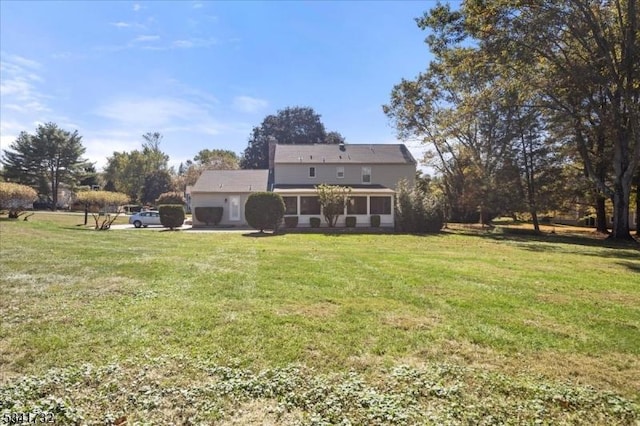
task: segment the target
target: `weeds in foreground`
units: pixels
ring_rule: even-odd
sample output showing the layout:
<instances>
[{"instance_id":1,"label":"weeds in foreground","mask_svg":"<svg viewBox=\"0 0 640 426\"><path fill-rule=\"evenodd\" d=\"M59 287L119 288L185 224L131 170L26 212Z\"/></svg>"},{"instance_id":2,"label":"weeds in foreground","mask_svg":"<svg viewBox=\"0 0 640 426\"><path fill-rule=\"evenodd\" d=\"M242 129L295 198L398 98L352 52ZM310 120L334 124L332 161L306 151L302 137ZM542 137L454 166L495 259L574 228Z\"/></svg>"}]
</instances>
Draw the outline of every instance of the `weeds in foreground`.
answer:
<instances>
[{"instance_id":1,"label":"weeds in foreground","mask_svg":"<svg viewBox=\"0 0 640 426\"><path fill-rule=\"evenodd\" d=\"M13 412L52 413L58 424L191 424L232 421L269 420L278 424L328 425L333 424L403 425L418 424L632 424L640 419L640 410L637 405L614 394L568 384L551 383L524 377L515 378L450 364L435 364L420 368L399 365L384 371L374 379L355 372L318 374L312 369L297 365L254 372L235 365L223 366L181 357L158 357L111 364L100 367L89 364L61 369L53 369L40 376L26 376L0 388L0 408L3 414Z\"/></svg>"}]
</instances>

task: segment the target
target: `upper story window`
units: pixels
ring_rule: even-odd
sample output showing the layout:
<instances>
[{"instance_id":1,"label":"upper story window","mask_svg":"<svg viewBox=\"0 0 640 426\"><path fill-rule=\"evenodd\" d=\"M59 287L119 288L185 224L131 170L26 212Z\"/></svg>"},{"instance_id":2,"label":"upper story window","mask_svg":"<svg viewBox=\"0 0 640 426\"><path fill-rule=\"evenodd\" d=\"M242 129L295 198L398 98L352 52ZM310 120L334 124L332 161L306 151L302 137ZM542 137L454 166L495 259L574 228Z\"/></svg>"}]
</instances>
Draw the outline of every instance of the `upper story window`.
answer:
<instances>
[{"instance_id":1,"label":"upper story window","mask_svg":"<svg viewBox=\"0 0 640 426\"><path fill-rule=\"evenodd\" d=\"M344 167L340 166L339 165L336 169L336 176L339 180L340 179L344 178L345 172Z\"/></svg>"},{"instance_id":2,"label":"upper story window","mask_svg":"<svg viewBox=\"0 0 640 426\"><path fill-rule=\"evenodd\" d=\"M309 178L315 178L316 176L316 168L314 167L309 167Z\"/></svg>"},{"instance_id":3,"label":"upper story window","mask_svg":"<svg viewBox=\"0 0 640 426\"><path fill-rule=\"evenodd\" d=\"M371 183L371 167L362 167L362 183Z\"/></svg>"}]
</instances>

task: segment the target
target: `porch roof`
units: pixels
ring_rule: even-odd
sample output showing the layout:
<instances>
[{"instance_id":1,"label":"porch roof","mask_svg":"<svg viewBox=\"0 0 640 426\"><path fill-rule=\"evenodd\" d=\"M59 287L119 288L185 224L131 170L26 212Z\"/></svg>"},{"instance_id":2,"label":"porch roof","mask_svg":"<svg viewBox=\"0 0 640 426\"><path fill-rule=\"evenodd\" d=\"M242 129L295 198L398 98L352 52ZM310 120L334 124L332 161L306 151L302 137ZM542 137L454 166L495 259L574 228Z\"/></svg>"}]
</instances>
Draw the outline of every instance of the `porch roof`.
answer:
<instances>
[{"instance_id":1,"label":"porch roof","mask_svg":"<svg viewBox=\"0 0 640 426\"><path fill-rule=\"evenodd\" d=\"M351 189L351 194L355 194L364 195L368 194L377 195L391 195L395 194L395 191L381 185L348 185ZM283 195L308 194L315 194L316 190L315 185L276 185L272 191Z\"/></svg>"}]
</instances>

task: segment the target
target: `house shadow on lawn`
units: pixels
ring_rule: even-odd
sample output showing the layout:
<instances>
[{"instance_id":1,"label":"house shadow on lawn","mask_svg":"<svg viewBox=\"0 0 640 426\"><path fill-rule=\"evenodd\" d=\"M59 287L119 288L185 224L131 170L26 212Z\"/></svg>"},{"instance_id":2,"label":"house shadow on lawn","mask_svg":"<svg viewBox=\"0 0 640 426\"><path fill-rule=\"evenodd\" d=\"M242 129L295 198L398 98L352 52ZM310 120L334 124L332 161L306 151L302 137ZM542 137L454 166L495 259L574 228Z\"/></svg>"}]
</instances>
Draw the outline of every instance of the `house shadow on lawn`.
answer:
<instances>
[{"instance_id":1,"label":"house shadow on lawn","mask_svg":"<svg viewBox=\"0 0 640 426\"><path fill-rule=\"evenodd\" d=\"M480 230L457 229L451 233L460 234L498 241L507 241L515 243L522 248L529 251L544 252L570 253L571 251L561 245L601 248L609 249L595 253L584 252L584 254L597 257L617 258L621 259L640 260L640 242L635 239L631 241L618 241L608 239L604 236L593 233L577 234L541 232L537 233L531 229L499 227Z\"/></svg>"},{"instance_id":2,"label":"house shadow on lawn","mask_svg":"<svg viewBox=\"0 0 640 426\"><path fill-rule=\"evenodd\" d=\"M618 262L618 264L627 268L632 272L634 272L640 274L640 262L636 263L631 262L627 261L620 261L622 262Z\"/></svg>"},{"instance_id":3,"label":"house shadow on lawn","mask_svg":"<svg viewBox=\"0 0 640 426\"><path fill-rule=\"evenodd\" d=\"M283 235L282 233L264 232L257 231L253 232L243 233L242 236L245 237L259 238L268 237L275 237Z\"/></svg>"}]
</instances>

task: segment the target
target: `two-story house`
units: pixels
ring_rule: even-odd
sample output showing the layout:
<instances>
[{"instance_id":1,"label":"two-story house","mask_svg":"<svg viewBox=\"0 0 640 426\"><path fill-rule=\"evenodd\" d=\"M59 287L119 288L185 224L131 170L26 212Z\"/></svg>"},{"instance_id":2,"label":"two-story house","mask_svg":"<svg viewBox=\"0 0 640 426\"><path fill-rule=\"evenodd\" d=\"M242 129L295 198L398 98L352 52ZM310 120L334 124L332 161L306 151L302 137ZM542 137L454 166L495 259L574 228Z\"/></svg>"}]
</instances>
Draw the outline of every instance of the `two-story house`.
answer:
<instances>
[{"instance_id":1,"label":"two-story house","mask_svg":"<svg viewBox=\"0 0 640 426\"><path fill-rule=\"evenodd\" d=\"M395 190L398 182L404 179L413 187L417 163L404 144L343 144L337 145L315 144L311 145L275 145L270 148L269 170L205 171L192 189L191 211L200 206L223 206L223 219L221 224L242 226L246 225L243 206L249 194L267 189L280 194L284 198L286 209L285 216L297 216L299 227L309 227L311 217L322 218L322 211L315 189L316 185L325 184L347 186L351 188L350 199L336 226L344 226L346 216L355 216L357 226L369 226L371 215L380 215L381 226L392 227L394 223ZM194 226L204 225L194 217L193 222Z\"/></svg>"}]
</instances>

